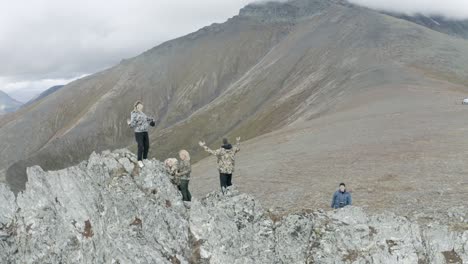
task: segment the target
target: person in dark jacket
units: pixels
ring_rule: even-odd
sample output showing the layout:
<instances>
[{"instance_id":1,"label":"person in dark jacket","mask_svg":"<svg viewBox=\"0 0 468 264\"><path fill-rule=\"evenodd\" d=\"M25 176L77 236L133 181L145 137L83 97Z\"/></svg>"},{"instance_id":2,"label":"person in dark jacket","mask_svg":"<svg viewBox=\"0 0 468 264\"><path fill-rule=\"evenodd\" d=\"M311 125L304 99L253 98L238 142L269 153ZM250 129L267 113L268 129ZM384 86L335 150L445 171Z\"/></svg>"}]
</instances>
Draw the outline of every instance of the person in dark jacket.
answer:
<instances>
[{"instance_id":1,"label":"person in dark jacket","mask_svg":"<svg viewBox=\"0 0 468 264\"><path fill-rule=\"evenodd\" d=\"M134 129L135 134L135 138L137 142L138 146L138 150L137 154L138 158L138 164L141 169L144 165L142 161L143 159L147 159L149 148L149 141L148 130L149 126L156 126L153 118L147 116L143 111L143 105L141 101L137 101L134 105L134 109L131 113L131 118L127 120L129 126Z\"/></svg>"},{"instance_id":2,"label":"person in dark jacket","mask_svg":"<svg viewBox=\"0 0 468 264\"><path fill-rule=\"evenodd\" d=\"M344 183L340 183L339 188L340 189L336 191L333 196L331 207L335 209L344 207L352 204L352 200L351 195L350 193L346 191L346 186Z\"/></svg>"}]
</instances>

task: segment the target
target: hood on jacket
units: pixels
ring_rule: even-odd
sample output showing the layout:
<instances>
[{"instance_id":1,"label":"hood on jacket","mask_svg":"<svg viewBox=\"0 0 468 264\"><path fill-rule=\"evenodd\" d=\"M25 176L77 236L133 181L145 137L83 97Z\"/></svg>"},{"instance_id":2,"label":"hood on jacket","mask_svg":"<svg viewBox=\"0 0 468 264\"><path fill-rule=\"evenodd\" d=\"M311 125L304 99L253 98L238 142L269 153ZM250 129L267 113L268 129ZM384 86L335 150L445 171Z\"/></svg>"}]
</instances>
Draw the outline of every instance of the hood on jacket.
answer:
<instances>
[{"instance_id":1,"label":"hood on jacket","mask_svg":"<svg viewBox=\"0 0 468 264\"><path fill-rule=\"evenodd\" d=\"M232 145L230 144L225 144L221 146L223 147L221 148L227 149L225 150L229 150L232 149Z\"/></svg>"}]
</instances>

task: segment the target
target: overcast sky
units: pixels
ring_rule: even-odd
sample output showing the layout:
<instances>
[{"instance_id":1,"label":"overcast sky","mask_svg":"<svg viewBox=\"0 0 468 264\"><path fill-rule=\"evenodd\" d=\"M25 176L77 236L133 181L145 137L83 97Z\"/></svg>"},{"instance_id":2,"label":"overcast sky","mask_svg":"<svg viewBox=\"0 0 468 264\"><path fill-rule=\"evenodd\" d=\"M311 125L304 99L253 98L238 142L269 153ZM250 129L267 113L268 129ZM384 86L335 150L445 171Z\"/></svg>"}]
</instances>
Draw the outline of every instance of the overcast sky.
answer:
<instances>
[{"instance_id":1,"label":"overcast sky","mask_svg":"<svg viewBox=\"0 0 468 264\"><path fill-rule=\"evenodd\" d=\"M0 0L0 89L8 93L20 101L25 101L51 86L64 83L83 75L93 73L118 63L121 59L135 56L167 40L195 31L204 26L217 22L223 22L238 13L240 9L252 0L82 0Z\"/></svg>"},{"instance_id":2,"label":"overcast sky","mask_svg":"<svg viewBox=\"0 0 468 264\"><path fill-rule=\"evenodd\" d=\"M53 85L66 83L81 76L94 73L117 63L123 58L132 57L165 41L194 31L215 22L222 22L238 13L239 9L253 0L101 0L97 1L85 0L0 0L0 89L10 94L16 99L24 102ZM411 13L415 12L436 13L451 17L468 18L468 0L352 0L352 2L375 8Z\"/></svg>"}]
</instances>

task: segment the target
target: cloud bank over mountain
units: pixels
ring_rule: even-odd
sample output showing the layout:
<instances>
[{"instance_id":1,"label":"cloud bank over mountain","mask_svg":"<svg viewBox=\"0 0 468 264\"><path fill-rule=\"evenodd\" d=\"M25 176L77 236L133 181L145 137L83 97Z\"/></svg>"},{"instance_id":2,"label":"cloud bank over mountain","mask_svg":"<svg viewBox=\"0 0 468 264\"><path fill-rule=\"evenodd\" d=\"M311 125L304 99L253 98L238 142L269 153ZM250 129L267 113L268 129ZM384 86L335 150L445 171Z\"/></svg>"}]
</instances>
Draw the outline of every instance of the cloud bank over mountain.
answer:
<instances>
[{"instance_id":1,"label":"cloud bank over mountain","mask_svg":"<svg viewBox=\"0 0 468 264\"><path fill-rule=\"evenodd\" d=\"M444 1L440 0L410 0L412 1L402 0L349 0L352 3L375 9L393 12L403 13L409 15L418 14L443 16L447 18L456 19L468 19L468 1L462 0L448 0Z\"/></svg>"}]
</instances>

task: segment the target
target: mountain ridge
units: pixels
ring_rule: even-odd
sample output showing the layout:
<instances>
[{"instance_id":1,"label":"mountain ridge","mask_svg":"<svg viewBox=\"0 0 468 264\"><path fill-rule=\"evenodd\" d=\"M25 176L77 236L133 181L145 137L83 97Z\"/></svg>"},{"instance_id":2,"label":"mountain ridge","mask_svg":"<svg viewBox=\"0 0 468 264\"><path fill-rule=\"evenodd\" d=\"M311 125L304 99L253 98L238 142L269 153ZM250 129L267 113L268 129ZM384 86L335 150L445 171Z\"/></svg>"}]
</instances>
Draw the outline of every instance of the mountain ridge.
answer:
<instances>
[{"instance_id":1,"label":"mountain ridge","mask_svg":"<svg viewBox=\"0 0 468 264\"><path fill-rule=\"evenodd\" d=\"M21 107L24 107L33 104L54 93L56 92L65 86L66 85L55 85L42 92L38 95L30 100Z\"/></svg>"}]
</instances>

